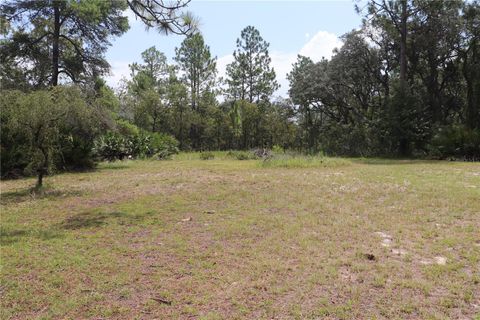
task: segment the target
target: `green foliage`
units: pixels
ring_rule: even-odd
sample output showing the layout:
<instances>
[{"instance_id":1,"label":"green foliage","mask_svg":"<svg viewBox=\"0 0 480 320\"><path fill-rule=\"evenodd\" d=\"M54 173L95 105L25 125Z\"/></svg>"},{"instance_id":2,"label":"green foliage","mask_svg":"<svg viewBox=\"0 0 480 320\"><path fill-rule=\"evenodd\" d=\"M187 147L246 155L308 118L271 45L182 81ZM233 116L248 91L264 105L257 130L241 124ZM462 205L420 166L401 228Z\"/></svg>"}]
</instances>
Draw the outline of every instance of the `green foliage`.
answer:
<instances>
[{"instance_id":1,"label":"green foliage","mask_svg":"<svg viewBox=\"0 0 480 320\"><path fill-rule=\"evenodd\" d=\"M284 153L285 151L286 150L282 147L278 145L274 145L272 148L272 152L278 154Z\"/></svg>"},{"instance_id":2,"label":"green foliage","mask_svg":"<svg viewBox=\"0 0 480 320\"><path fill-rule=\"evenodd\" d=\"M113 161L117 160L121 160L129 156L129 151L127 145L127 140L122 135L113 132L109 132L104 135L98 138L95 142L94 153L102 160Z\"/></svg>"},{"instance_id":3,"label":"green foliage","mask_svg":"<svg viewBox=\"0 0 480 320\"><path fill-rule=\"evenodd\" d=\"M15 112L18 106L19 98L22 94L20 91L3 90L0 99L0 108L1 106L0 119L1 159L0 163L1 167L1 177L17 177L22 175L24 170L29 163L29 158L28 156L30 148L25 132L19 132L18 128L15 124Z\"/></svg>"},{"instance_id":4,"label":"green foliage","mask_svg":"<svg viewBox=\"0 0 480 320\"><path fill-rule=\"evenodd\" d=\"M125 135L119 132L107 132L106 134L98 138L95 142L95 155L101 160L111 161L129 159L153 157L159 159L167 159L172 155L178 153L178 142L172 137L164 134L154 133L150 134L145 132L140 132L139 134Z\"/></svg>"},{"instance_id":5,"label":"green foliage","mask_svg":"<svg viewBox=\"0 0 480 320\"><path fill-rule=\"evenodd\" d=\"M2 87L17 87L15 81L20 80L27 86L37 87L58 84L60 75L64 76L73 82L88 80L91 75L103 74L108 71L109 65L103 56L108 47L110 38L114 36L119 36L129 29L128 18L122 14L127 8L127 3L123 1L12 1L4 1L0 7L0 11L10 23L10 28L5 40L0 49L0 56L9 62L9 70L2 79ZM20 60L24 61L21 68L14 63Z\"/></svg>"},{"instance_id":6,"label":"green foliage","mask_svg":"<svg viewBox=\"0 0 480 320\"><path fill-rule=\"evenodd\" d=\"M18 91L5 91L0 101L2 112L2 132L1 136L2 156L2 177L23 174L39 174L39 185L41 185L43 176L55 169L79 169L93 166L91 154L92 141L97 132L97 126L92 109L88 107L78 88L57 86L48 91L42 90L29 93L22 93Z\"/></svg>"},{"instance_id":7,"label":"green foliage","mask_svg":"<svg viewBox=\"0 0 480 320\"><path fill-rule=\"evenodd\" d=\"M366 1L363 26L342 36L342 46L334 50L332 57L315 62L307 57L299 56L287 77L290 83L289 99L270 100L278 86L268 50L269 44L255 27L249 26L242 30L234 54L234 60L227 68L226 88L217 87L216 61L201 34L190 32L176 51L175 64L170 65L164 53L151 46L142 53L142 62L130 64L131 78L124 81L117 96L100 76L109 69L103 57L110 36L120 36L127 28L123 10L130 8L148 26L156 26L165 31L194 31L186 25L174 25L183 17L175 16L163 22L162 12L175 13L186 4L180 1L170 9L161 3L139 0L114 3L106 1L9 1L1 5L3 21L5 38L0 49L2 88L18 88L26 92L49 84L56 86L58 78L82 83L81 92L66 94L62 101L72 100L74 105L51 131L41 127L51 146L45 155L49 163L46 167L64 170L93 167L92 147L95 140L98 158L107 160L146 157L167 158L178 151L229 150L258 150L256 157L269 158L271 147L277 155L293 150L313 155L319 152L339 156L430 156L476 159L476 131L480 124L478 38L480 31L478 24L479 2L445 1ZM18 115L21 109L15 105L27 103L6 91L2 98L2 169L2 176L32 171L41 157L31 150L32 136L18 129L11 120L24 117L32 120L30 115ZM57 105L45 108L37 120L44 121L57 112ZM242 159L251 159L247 151L230 155ZM226 93L226 100L220 103L216 98L222 90ZM44 101L40 93L35 99Z\"/></svg>"},{"instance_id":8,"label":"green foliage","mask_svg":"<svg viewBox=\"0 0 480 320\"><path fill-rule=\"evenodd\" d=\"M173 155L179 153L179 142L172 136L167 134L159 133L150 133L151 141L151 150L153 151L152 156L158 159L169 159Z\"/></svg>"},{"instance_id":9,"label":"green foliage","mask_svg":"<svg viewBox=\"0 0 480 320\"><path fill-rule=\"evenodd\" d=\"M175 60L178 64L180 71L181 69L184 73L183 81L189 89L190 102L192 110L198 110L202 97L212 91L216 81L216 58L211 57L210 49L204 42L203 36L199 33L196 33L186 38L181 44L180 48L176 48L176 53Z\"/></svg>"},{"instance_id":10,"label":"green foliage","mask_svg":"<svg viewBox=\"0 0 480 320\"><path fill-rule=\"evenodd\" d=\"M443 159L451 157L452 158L458 158L467 160L480 161L480 130L476 129L471 129L465 126L460 126L443 127L439 128L433 137L429 149L431 155Z\"/></svg>"},{"instance_id":11,"label":"green foliage","mask_svg":"<svg viewBox=\"0 0 480 320\"><path fill-rule=\"evenodd\" d=\"M142 158L152 154L151 141L151 136L142 134L136 135L124 136L116 132L109 132L95 140L95 155L102 160L113 161L127 159Z\"/></svg>"},{"instance_id":12,"label":"green foliage","mask_svg":"<svg viewBox=\"0 0 480 320\"><path fill-rule=\"evenodd\" d=\"M124 119L117 119L116 122L116 130L120 135L125 136L135 136L140 134L140 129L135 125Z\"/></svg>"},{"instance_id":13,"label":"green foliage","mask_svg":"<svg viewBox=\"0 0 480 320\"><path fill-rule=\"evenodd\" d=\"M215 154L212 152L204 152L200 153L200 159L203 160L211 160L215 158Z\"/></svg>"},{"instance_id":14,"label":"green foliage","mask_svg":"<svg viewBox=\"0 0 480 320\"><path fill-rule=\"evenodd\" d=\"M245 100L251 103L268 100L275 90L279 88L279 84L277 83L274 69L270 66L271 60L268 51L269 43L264 40L260 35L259 31L254 26L248 26L241 31L241 36L237 41L237 49L233 52L234 61L228 65L226 70L227 74L228 94L232 100Z\"/></svg>"}]
</instances>

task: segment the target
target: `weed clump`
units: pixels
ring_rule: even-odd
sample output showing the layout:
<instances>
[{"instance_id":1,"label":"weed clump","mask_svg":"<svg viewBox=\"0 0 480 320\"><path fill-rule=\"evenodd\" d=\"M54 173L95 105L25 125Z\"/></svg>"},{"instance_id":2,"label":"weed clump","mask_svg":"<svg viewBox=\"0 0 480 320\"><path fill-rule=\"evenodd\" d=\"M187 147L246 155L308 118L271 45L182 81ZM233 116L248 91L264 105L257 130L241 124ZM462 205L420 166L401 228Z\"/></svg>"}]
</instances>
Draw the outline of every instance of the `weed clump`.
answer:
<instances>
[{"instance_id":1,"label":"weed clump","mask_svg":"<svg viewBox=\"0 0 480 320\"><path fill-rule=\"evenodd\" d=\"M215 158L215 157L214 153L210 152L203 152L201 153L200 154L200 159L203 160L211 160Z\"/></svg>"},{"instance_id":2,"label":"weed clump","mask_svg":"<svg viewBox=\"0 0 480 320\"><path fill-rule=\"evenodd\" d=\"M229 151L227 154L227 156L238 160L253 160L258 159L257 155L253 152L245 151Z\"/></svg>"}]
</instances>

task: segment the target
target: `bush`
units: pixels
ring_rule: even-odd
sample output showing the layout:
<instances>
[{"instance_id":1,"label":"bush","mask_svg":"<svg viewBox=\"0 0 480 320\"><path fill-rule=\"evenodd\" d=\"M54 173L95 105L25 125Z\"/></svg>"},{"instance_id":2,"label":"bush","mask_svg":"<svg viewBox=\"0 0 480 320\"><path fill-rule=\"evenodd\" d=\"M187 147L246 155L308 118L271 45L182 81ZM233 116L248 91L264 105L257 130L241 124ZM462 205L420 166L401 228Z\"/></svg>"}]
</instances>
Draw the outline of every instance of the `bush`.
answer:
<instances>
[{"instance_id":1,"label":"bush","mask_svg":"<svg viewBox=\"0 0 480 320\"><path fill-rule=\"evenodd\" d=\"M215 155L211 152L204 152L200 153L200 159L203 160L210 160L215 158Z\"/></svg>"},{"instance_id":2,"label":"bush","mask_svg":"<svg viewBox=\"0 0 480 320\"><path fill-rule=\"evenodd\" d=\"M57 166L64 170L82 170L94 168L95 164L93 150L94 145L91 138L87 139L77 135L65 135L62 140L60 144L61 148L60 151L60 155L56 160Z\"/></svg>"},{"instance_id":3,"label":"bush","mask_svg":"<svg viewBox=\"0 0 480 320\"><path fill-rule=\"evenodd\" d=\"M0 150L1 160L0 158L1 174L1 178L16 178L21 177L30 161L29 155L30 153L30 147L26 133L19 130L15 124L16 110L18 109L19 97L24 94L19 91L14 91L4 90L0 96L0 106L1 110L0 115Z\"/></svg>"},{"instance_id":4,"label":"bush","mask_svg":"<svg viewBox=\"0 0 480 320\"><path fill-rule=\"evenodd\" d=\"M127 148L127 143L125 138L119 134L114 132L109 132L95 141L94 151L97 157L102 160L113 161L118 160L122 160L129 156Z\"/></svg>"},{"instance_id":5,"label":"bush","mask_svg":"<svg viewBox=\"0 0 480 320\"><path fill-rule=\"evenodd\" d=\"M122 135L125 136L136 136L140 135L140 129L135 125L123 119L117 119L116 122L116 131Z\"/></svg>"},{"instance_id":6,"label":"bush","mask_svg":"<svg viewBox=\"0 0 480 320\"><path fill-rule=\"evenodd\" d=\"M113 161L118 160L122 160L126 158L132 159L135 158L142 158L150 156L153 152L151 146L151 137L143 134L131 136L123 136L116 132L108 132L95 141L95 146L94 148L96 156L102 160Z\"/></svg>"},{"instance_id":7,"label":"bush","mask_svg":"<svg viewBox=\"0 0 480 320\"><path fill-rule=\"evenodd\" d=\"M158 159L167 159L172 155L178 153L178 141L174 138L168 135L157 133L150 134L143 132L137 135L130 135L124 136L117 132L109 132L95 141L95 153L99 159L109 161L122 160L126 158L132 159L139 158L154 157Z\"/></svg>"},{"instance_id":8,"label":"bush","mask_svg":"<svg viewBox=\"0 0 480 320\"><path fill-rule=\"evenodd\" d=\"M3 91L0 99L1 119L1 177L14 177L33 174L41 172L46 173L55 170L66 170L90 168L94 166L92 151L93 141L98 132L99 127L93 110L87 103L79 89L73 86L58 86L49 90L39 90L27 93L16 91Z\"/></svg>"},{"instance_id":9,"label":"bush","mask_svg":"<svg viewBox=\"0 0 480 320\"><path fill-rule=\"evenodd\" d=\"M159 133L151 133L151 147L153 152L152 156L158 159L166 159L170 158L174 154L178 154L179 150L178 145L179 147L179 142L172 136L167 134Z\"/></svg>"},{"instance_id":10,"label":"bush","mask_svg":"<svg viewBox=\"0 0 480 320\"><path fill-rule=\"evenodd\" d=\"M473 161L480 161L480 130L470 129L464 126L453 126L447 127L440 128L432 138L429 148L429 153L431 157L443 159L450 157Z\"/></svg>"}]
</instances>

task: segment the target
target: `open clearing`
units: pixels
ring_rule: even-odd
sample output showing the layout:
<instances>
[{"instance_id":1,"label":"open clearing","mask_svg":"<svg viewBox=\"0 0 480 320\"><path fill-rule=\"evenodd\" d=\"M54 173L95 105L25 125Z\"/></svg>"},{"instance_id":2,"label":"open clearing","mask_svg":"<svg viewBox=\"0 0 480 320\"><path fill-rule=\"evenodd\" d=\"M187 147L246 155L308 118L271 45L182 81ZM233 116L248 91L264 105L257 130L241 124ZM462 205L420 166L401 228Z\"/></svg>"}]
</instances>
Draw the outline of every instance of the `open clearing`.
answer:
<instances>
[{"instance_id":1,"label":"open clearing","mask_svg":"<svg viewBox=\"0 0 480 320\"><path fill-rule=\"evenodd\" d=\"M184 156L172 161L135 161L100 165L96 172L64 174L46 178L52 189L42 196L34 197L28 194L28 187L34 185L34 178L1 182L1 319L324 319L479 319L480 312L480 163L371 160L353 160L348 165L301 168L262 168L256 160L243 161L222 159L204 161Z\"/></svg>"}]
</instances>

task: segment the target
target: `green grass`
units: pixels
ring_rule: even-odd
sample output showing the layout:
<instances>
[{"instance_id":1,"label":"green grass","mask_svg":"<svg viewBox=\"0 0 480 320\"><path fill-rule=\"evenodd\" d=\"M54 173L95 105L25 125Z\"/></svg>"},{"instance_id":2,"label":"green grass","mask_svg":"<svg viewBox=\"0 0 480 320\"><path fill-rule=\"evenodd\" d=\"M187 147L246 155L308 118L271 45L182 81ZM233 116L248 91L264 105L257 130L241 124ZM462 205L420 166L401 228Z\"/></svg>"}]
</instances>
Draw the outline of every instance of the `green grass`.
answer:
<instances>
[{"instance_id":1,"label":"green grass","mask_svg":"<svg viewBox=\"0 0 480 320\"><path fill-rule=\"evenodd\" d=\"M261 167L268 168L310 168L331 167L335 167L339 166L350 165L351 161L347 159L339 158L335 158L320 156L308 156L298 155L280 154L260 162Z\"/></svg>"},{"instance_id":2,"label":"green grass","mask_svg":"<svg viewBox=\"0 0 480 320\"><path fill-rule=\"evenodd\" d=\"M216 152L213 160L201 160L199 154L180 154L168 161L129 161L101 164L95 172L62 174L45 179L49 185L42 194L32 195L29 191L35 179L1 181L1 239L0 319L308 319L477 319L480 312L480 163L474 163L285 157L269 164L260 160L237 161L223 152ZM447 259L445 264L437 263L439 257Z\"/></svg>"}]
</instances>

